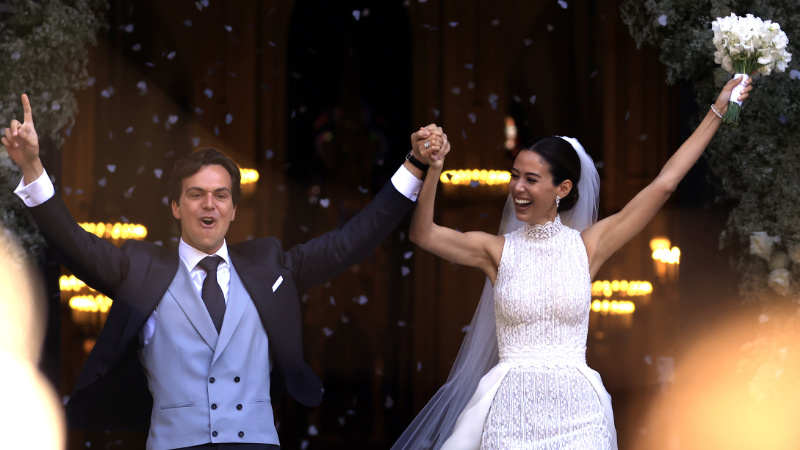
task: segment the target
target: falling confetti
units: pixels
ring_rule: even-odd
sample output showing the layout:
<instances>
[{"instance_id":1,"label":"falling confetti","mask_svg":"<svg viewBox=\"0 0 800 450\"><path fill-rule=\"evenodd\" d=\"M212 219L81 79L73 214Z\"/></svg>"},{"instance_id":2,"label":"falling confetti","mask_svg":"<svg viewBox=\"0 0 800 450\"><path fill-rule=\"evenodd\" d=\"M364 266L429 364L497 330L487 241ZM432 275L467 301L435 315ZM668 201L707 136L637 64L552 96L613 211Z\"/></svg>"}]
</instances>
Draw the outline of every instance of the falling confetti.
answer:
<instances>
[{"instance_id":1,"label":"falling confetti","mask_svg":"<svg viewBox=\"0 0 800 450\"><path fill-rule=\"evenodd\" d=\"M98 181L98 185L101 187L105 187L106 185L107 180L106 177L104 177L99 180Z\"/></svg>"},{"instance_id":2,"label":"falling confetti","mask_svg":"<svg viewBox=\"0 0 800 450\"><path fill-rule=\"evenodd\" d=\"M139 95L142 96L146 94L147 94L148 90L147 89L147 85L145 81L140 81L137 83L137 87L139 90Z\"/></svg>"},{"instance_id":3,"label":"falling confetti","mask_svg":"<svg viewBox=\"0 0 800 450\"><path fill-rule=\"evenodd\" d=\"M439 109L433 108L432 110L434 117L438 118L440 114L440 113Z\"/></svg>"},{"instance_id":4,"label":"falling confetti","mask_svg":"<svg viewBox=\"0 0 800 450\"><path fill-rule=\"evenodd\" d=\"M449 22L449 24L451 27L455 27L460 23L458 22Z\"/></svg>"},{"instance_id":5,"label":"falling confetti","mask_svg":"<svg viewBox=\"0 0 800 450\"><path fill-rule=\"evenodd\" d=\"M790 73L790 79L800 79L800 71L796 70L791 70Z\"/></svg>"},{"instance_id":6,"label":"falling confetti","mask_svg":"<svg viewBox=\"0 0 800 450\"><path fill-rule=\"evenodd\" d=\"M116 169L116 165L110 164L108 165L107 166L107 170L112 173L114 173Z\"/></svg>"},{"instance_id":7,"label":"falling confetti","mask_svg":"<svg viewBox=\"0 0 800 450\"><path fill-rule=\"evenodd\" d=\"M318 430L317 429L314 425L310 425L308 428L308 434L311 436L315 436L318 434Z\"/></svg>"},{"instance_id":8,"label":"falling confetti","mask_svg":"<svg viewBox=\"0 0 800 450\"><path fill-rule=\"evenodd\" d=\"M114 94L114 90L113 86L109 86L108 88L101 91L101 96L105 98L109 98Z\"/></svg>"},{"instance_id":9,"label":"falling confetti","mask_svg":"<svg viewBox=\"0 0 800 450\"><path fill-rule=\"evenodd\" d=\"M159 168L155 169L154 170L153 172L157 179L161 179L163 173L162 169L157 169Z\"/></svg>"},{"instance_id":10,"label":"falling confetti","mask_svg":"<svg viewBox=\"0 0 800 450\"><path fill-rule=\"evenodd\" d=\"M529 101L532 105L535 104L537 98L536 95L532 95L529 100Z\"/></svg>"},{"instance_id":11,"label":"falling confetti","mask_svg":"<svg viewBox=\"0 0 800 450\"><path fill-rule=\"evenodd\" d=\"M168 123L173 124L177 123L178 120L178 116L176 115L169 115L168 118Z\"/></svg>"},{"instance_id":12,"label":"falling confetti","mask_svg":"<svg viewBox=\"0 0 800 450\"><path fill-rule=\"evenodd\" d=\"M470 328L471 328L470 325L467 325L463 327L462 326L461 331L464 333L469 332Z\"/></svg>"},{"instance_id":13,"label":"falling confetti","mask_svg":"<svg viewBox=\"0 0 800 450\"><path fill-rule=\"evenodd\" d=\"M387 409L393 408L394 402L392 398L392 397L387 395L384 403L384 407Z\"/></svg>"},{"instance_id":14,"label":"falling confetti","mask_svg":"<svg viewBox=\"0 0 800 450\"><path fill-rule=\"evenodd\" d=\"M413 252L412 251L408 251L404 253L404 259L409 259L413 256Z\"/></svg>"},{"instance_id":15,"label":"falling confetti","mask_svg":"<svg viewBox=\"0 0 800 450\"><path fill-rule=\"evenodd\" d=\"M330 204L330 200L326 198L323 198L319 200L319 204L324 208L328 208L328 207Z\"/></svg>"},{"instance_id":16,"label":"falling confetti","mask_svg":"<svg viewBox=\"0 0 800 450\"><path fill-rule=\"evenodd\" d=\"M451 89L451 92L455 95L459 95L461 91L459 87L455 87Z\"/></svg>"},{"instance_id":17,"label":"falling confetti","mask_svg":"<svg viewBox=\"0 0 800 450\"><path fill-rule=\"evenodd\" d=\"M327 327L323 327L323 333L324 333L326 337L330 337L333 333L333 332L334 331Z\"/></svg>"},{"instance_id":18,"label":"falling confetti","mask_svg":"<svg viewBox=\"0 0 800 450\"><path fill-rule=\"evenodd\" d=\"M410 270L408 267L404 266L402 266L401 269L401 273L403 277L407 276L410 272Z\"/></svg>"},{"instance_id":19,"label":"falling confetti","mask_svg":"<svg viewBox=\"0 0 800 450\"><path fill-rule=\"evenodd\" d=\"M206 89L205 88L204 93L208 98L212 98L213 96L213 91L210 89Z\"/></svg>"},{"instance_id":20,"label":"falling confetti","mask_svg":"<svg viewBox=\"0 0 800 450\"><path fill-rule=\"evenodd\" d=\"M407 322L403 321L398 321L397 324L399 327L405 327L407 324Z\"/></svg>"},{"instance_id":21,"label":"falling confetti","mask_svg":"<svg viewBox=\"0 0 800 450\"><path fill-rule=\"evenodd\" d=\"M192 21L187 19L183 22L184 26L188 27L192 27L193 24Z\"/></svg>"},{"instance_id":22,"label":"falling confetti","mask_svg":"<svg viewBox=\"0 0 800 450\"><path fill-rule=\"evenodd\" d=\"M169 206L169 203L168 196L163 196L162 199L162 203L165 205Z\"/></svg>"},{"instance_id":23,"label":"falling confetti","mask_svg":"<svg viewBox=\"0 0 800 450\"><path fill-rule=\"evenodd\" d=\"M420 360L417 365L417 372L420 372L422 368L422 364Z\"/></svg>"},{"instance_id":24,"label":"falling confetti","mask_svg":"<svg viewBox=\"0 0 800 450\"><path fill-rule=\"evenodd\" d=\"M225 121L226 125L232 124L233 118L232 114L228 113L225 117Z\"/></svg>"},{"instance_id":25,"label":"falling confetti","mask_svg":"<svg viewBox=\"0 0 800 450\"><path fill-rule=\"evenodd\" d=\"M329 299L330 303L335 306L336 304L335 300L333 296L330 296Z\"/></svg>"},{"instance_id":26,"label":"falling confetti","mask_svg":"<svg viewBox=\"0 0 800 450\"><path fill-rule=\"evenodd\" d=\"M230 33L231 31L232 33L232 27L228 25L223 25L223 27L226 31Z\"/></svg>"},{"instance_id":27,"label":"falling confetti","mask_svg":"<svg viewBox=\"0 0 800 450\"><path fill-rule=\"evenodd\" d=\"M627 121L628 120L630 115L630 111L627 111L625 117L625 121Z\"/></svg>"},{"instance_id":28,"label":"falling confetti","mask_svg":"<svg viewBox=\"0 0 800 450\"><path fill-rule=\"evenodd\" d=\"M135 52L137 52L141 50L141 44L139 43L137 43L132 46L132 50Z\"/></svg>"},{"instance_id":29,"label":"falling confetti","mask_svg":"<svg viewBox=\"0 0 800 450\"><path fill-rule=\"evenodd\" d=\"M352 13L352 14L356 21L358 21L360 19L361 13L360 11L356 10L355 9Z\"/></svg>"},{"instance_id":30,"label":"falling confetti","mask_svg":"<svg viewBox=\"0 0 800 450\"><path fill-rule=\"evenodd\" d=\"M365 305L368 301L367 297L363 295L362 295L358 297L358 304L361 305Z\"/></svg>"},{"instance_id":31,"label":"falling confetti","mask_svg":"<svg viewBox=\"0 0 800 450\"><path fill-rule=\"evenodd\" d=\"M124 197L127 198L131 198L135 188L135 186L132 186L126 190L123 194Z\"/></svg>"},{"instance_id":32,"label":"falling confetti","mask_svg":"<svg viewBox=\"0 0 800 450\"><path fill-rule=\"evenodd\" d=\"M658 17L658 23L662 26L666 26L667 24L667 17L666 15L662 15Z\"/></svg>"},{"instance_id":33,"label":"falling confetti","mask_svg":"<svg viewBox=\"0 0 800 450\"><path fill-rule=\"evenodd\" d=\"M194 137L192 140L193 146L196 147L200 145L201 139L198 137Z\"/></svg>"},{"instance_id":34,"label":"falling confetti","mask_svg":"<svg viewBox=\"0 0 800 450\"><path fill-rule=\"evenodd\" d=\"M89 77L87 80L87 85L89 86L93 86L95 84L96 80L96 78L94 77Z\"/></svg>"},{"instance_id":35,"label":"falling confetti","mask_svg":"<svg viewBox=\"0 0 800 450\"><path fill-rule=\"evenodd\" d=\"M558 4L564 9L567 9L567 2L563 0L558 0Z\"/></svg>"},{"instance_id":36,"label":"falling confetti","mask_svg":"<svg viewBox=\"0 0 800 450\"><path fill-rule=\"evenodd\" d=\"M177 52L173 51L168 54L167 55L167 59L172 60L176 55L176 53Z\"/></svg>"},{"instance_id":37,"label":"falling confetti","mask_svg":"<svg viewBox=\"0 0 800 450\"><path fill-rule=\"evenodd\" d=\"M468 116L469 120L473 123L476 123L477 118L475 113L469 113Z\"/></svg>"},{"instance_id":38,"label":"falling confetti","mask_svg":"<svg viewBox=\"0 0 800 450\"><path fill-rule=\"evenodd\" d=\"M13 60L19 60L21 56L21 55L19 51L14 51L16 52L12 53L11 58Z\"/></svg>"},{"instance_id":39,"label":"falling confetti","mask_svg":"<svg viewBox=\"0 0 800 450\"><path fill-rule=\"evenodd\" d=\"M132 33L134 30L134 24L128 24L121 28L128 33Z\"/></svg>"}]
</instances>

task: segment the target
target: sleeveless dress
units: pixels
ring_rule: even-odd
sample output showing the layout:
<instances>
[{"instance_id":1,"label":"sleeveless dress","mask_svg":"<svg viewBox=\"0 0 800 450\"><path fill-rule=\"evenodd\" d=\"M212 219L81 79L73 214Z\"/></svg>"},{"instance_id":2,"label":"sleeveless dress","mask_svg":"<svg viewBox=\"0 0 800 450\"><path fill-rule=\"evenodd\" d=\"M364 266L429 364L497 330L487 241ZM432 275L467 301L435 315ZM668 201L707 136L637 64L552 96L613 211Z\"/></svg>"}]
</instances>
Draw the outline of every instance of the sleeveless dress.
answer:
<instances>
[{"instance_id":1,"label":"sleeveless dress","mask_svg":"<svg viewBox=\"0 0 800 450\"><path fill-rule=\"evenodd\" d=\"M506 236L494 291L499 363L482 378L474 395L459 417L452 434L441 448L446 450L483 449L546 449L605 450L617 448L610 397L602 384L599 374L588 367L585 358L591 297L590 278L587 253L579 232L563 225L558 217L552 222L534 226L527 224Z\"/></svg>"}]
</instances>

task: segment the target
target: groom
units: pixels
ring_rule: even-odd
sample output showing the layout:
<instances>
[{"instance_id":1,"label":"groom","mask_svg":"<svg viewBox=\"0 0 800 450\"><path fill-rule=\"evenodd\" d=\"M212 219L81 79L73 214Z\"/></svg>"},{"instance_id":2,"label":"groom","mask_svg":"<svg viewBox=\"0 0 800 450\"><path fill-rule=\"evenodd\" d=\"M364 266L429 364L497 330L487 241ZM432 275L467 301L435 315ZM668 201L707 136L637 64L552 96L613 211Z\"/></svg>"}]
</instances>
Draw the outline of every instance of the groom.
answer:
<instances>
[{"instance_id":1,"label":"groom","mask_svg":"<svg viewBox=\"0 0 800 450\"><path fill-rule=\"evenodd\" d=\"M418 194L425 167L440 149L441 131L432 126L411 135L413 153L365 209L342 227L285 251L274 236L230 245L224 239L235 214L240 194L239 167L221 152L211 149L199 150L177 161L169 181L169 198L173 216L180 223L181 239L177 251L144 242L128 241L120 248L83 230L70 215L42 167L29 101L23 94L24 122L13 121L1 141L12 159L23 170L23 179L15 192L26 203L53 253L68 269L92 287L115 300L103 328L65 408L70 428L149 430L147 449L278 449L279 444L271 402L277 393L286 392L300 403L313 407L322 401L322 384L304 360L298 290L321 283L368 256L411 208ZM432 144L427 148L415 144L425 138Z\"/></svg>"}]
</instances>

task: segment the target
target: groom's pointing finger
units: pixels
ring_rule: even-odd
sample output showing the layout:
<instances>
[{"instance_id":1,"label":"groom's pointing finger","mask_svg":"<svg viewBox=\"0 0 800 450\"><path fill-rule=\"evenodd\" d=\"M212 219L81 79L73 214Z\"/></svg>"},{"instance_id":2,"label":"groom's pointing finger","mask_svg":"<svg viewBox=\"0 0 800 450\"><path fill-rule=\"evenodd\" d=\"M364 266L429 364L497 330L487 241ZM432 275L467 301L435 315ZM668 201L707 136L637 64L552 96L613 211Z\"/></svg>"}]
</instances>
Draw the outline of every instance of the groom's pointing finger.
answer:
<instances>
[{"instance_id":1,"label":"groom's pointing finger","mask_svg":"<svg viewBox=\"0 0 800 450\"><path fill-rule=\"evenodd\" d=\"M28 97L26 94L22 94L21 98L22 100L24 115L24 122L28 123L33 121L32 120L32 111Z\"/></svg>"}]
</instances>

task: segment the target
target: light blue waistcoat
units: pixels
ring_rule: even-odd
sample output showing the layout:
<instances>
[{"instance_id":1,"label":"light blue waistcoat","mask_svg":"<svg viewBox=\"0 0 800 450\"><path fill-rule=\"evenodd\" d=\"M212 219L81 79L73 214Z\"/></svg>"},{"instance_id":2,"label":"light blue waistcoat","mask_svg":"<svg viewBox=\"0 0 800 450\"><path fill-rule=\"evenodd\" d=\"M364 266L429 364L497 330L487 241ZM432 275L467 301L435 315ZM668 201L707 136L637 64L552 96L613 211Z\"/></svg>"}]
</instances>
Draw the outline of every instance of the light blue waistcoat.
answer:
<instances>
[{"instance_id":1,"label":"light blue waistcoat","mask_svg":"<svg viewBox=\"0 0 800 450\"><path fill-rule=\"evenodd\" d=\"M209 314L184 265L180 264L176 276L158 305L156 326L148 345L138 353L147 375L149 388L154 400L147 449L157 450L185 447L209 443L254 443L279 444L270 397L270 363L268 353L268 338L251 299L235 270L231 266L229 294L221 331L218 335Z\"/></svg>"}]
</instances>

